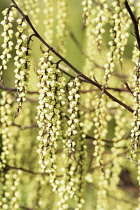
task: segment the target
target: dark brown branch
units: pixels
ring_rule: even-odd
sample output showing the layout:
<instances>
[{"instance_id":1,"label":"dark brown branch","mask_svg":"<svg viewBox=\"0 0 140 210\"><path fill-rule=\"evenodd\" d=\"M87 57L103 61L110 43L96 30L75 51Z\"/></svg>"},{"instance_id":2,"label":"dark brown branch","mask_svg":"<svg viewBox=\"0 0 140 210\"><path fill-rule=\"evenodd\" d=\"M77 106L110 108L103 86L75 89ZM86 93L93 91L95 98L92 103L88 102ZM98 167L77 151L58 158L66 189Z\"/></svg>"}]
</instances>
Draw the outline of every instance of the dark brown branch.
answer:
<instances>
[{"instance_id":1,"label":"dark brown branch","mask_svg":"<svg viewBox=\"0 0 140 210\"><path fill-rule=\"evenodd\" d=\"M130 89L129 91L127 87L127 89L119 88L108 87L105 89L110 90L112 90L118 92L130 92ZM0 86L0 89L5 90L12 92L17 92L17 89L15 88L6 87ZM94 91L99 91L99 89L97 88L92 88L94 89L86 90L80 90L81 93L93 92ZM27 94L39 94L39 92L37 91L27 91ZM67 75L73 79L76 77L74 76L73 76L65 72ZM85 80L81 80L81 82L86 82L87 84L87 81ZM64 72L61 68L60 70L63 72ZM133 93L131 90L131 95Z\"/></svg>"},{"instance_id":2,"label":"dark brown branch","mask_svg":"<svg viewBox=\"0 0 140 210\"><path fill-rule=\"evenodd\" d=\"M137 21L129 5L127 0L125 2L125 6L132 20L134 27L135 36L137 43L138 46L137 47L140 52L140 38L138 26L138 19Z\"/></svg>"},{"instance_id":3,"label":"dark brown branch","mask_svg":"<svg viewBox=\"0 0 140 210\"><path fill-rule=\"evenodd\" d=\"M97 87L102 91L102 85L101 85L98 83L89 78L85 75L83 74L76 68L67 60L56 51L47 43L45 41L36 30L32 24L28 16L23 13L22 11L17 5L14 0L11 0L11 1L15 6L15 7L23 17L25 17L26 20L29 25L33 31L35 35L45 46L59 58L68 66L80 76L93 85ZM132 113L133 113L134 110L130 107L115 97L106 90L104 90L104 93L112 100L116 102Z\"/></svg>"},{"instance_id":4,"label":"dark brown branch","mask_svg":"<svg viewBox=\"0 0 140 210\"><path fill-rule=\"evenodd\" d=\"M47 173L40 173L29 170L21 167L10 166L7 164L5 164L6 168L6 171L13 170L21 170L21 171L29 173L35 175L39 175L37 174L44 175L50 175ZM2 172L5 173L5 171Z\"/></svg>"},{"instance_id":5,"label":"dark brown branch","mask_svg":"<svg viewBox=\"0 0 140 210\"><path fill-rule=\"evenodd\" d=\"M125 134L122 138L115 141L108 139L103 139L101 140L107 143L116 143L121 141L125 139L128 139L130 136L130 134L126 135ZM92 139L93 141L96 140L97 140L97 139L88 135L86 135L86 139Z\"/></svg>"},{"instance_id":6,"label":"dark brown branch","mask_svg":"<svg viewBox=\"0 0 140 210\"><path fill-rule=\"evenodd\" d=\"M130 92L128 89L122 88L118 88L108 87L105 89L112 90L118 92ZM84 93L91 92L99 90L100 89L95 88L94 89L86 90L80 90L81 93ZM131 93L131 94L132 94L133 93Z\"/></svg>"},{"instance_id":7,"label":"dark brown branch","mask_svg":"<svg viewBox=\"0 0 140 210\"><path fill-rule=\"evenodd\" d=\"M19 207L25 210L34 210L34 209L26 207L27 206L21 206Z\"/></svg>"},{"instance_id":8,"label":"dark brown branch","mask_svg":"<svg viewBox=\"0 0 140 210\"><path fill-rule=\"evenodd\" d=\"M9 91L12 92L10 91L14 92L17 92L17 89L16 88L12 88L8 87L0 86L0 89ZM38 94L38 91L27 91L28 94Z\"/></svg>"},{"instance_id":9,"label":"dark brown branch","mask_svg":"<svg viewBox=\"0 0 140 210\"><path fill-rule=\"evenodd\" d=\"M132 96L133 94L133 92L129 86L129 85L126 81L122 81L125 85L127 89L131 94Z\"/></svg>"},{"instance_id":10,"label":"dark brown branch","mask_svg":"<svg viewBox=\"0 0 140 210\"><path fill-rule=\"evenodd\" d=\"M61 68L59 68L59 70L72 79L75 79L75 76L72 75L67 72ZM88 81L81 79L80 78L80 82L84 82L88 83Z\"/></svg>"},{"instance_id":11,"label":"dark brown branch","mask_svg":"<svg viewBox=\"0 0 140 210\"><path fill-rule=\"evenodd\" d=\"M41 173L32 171L21 167L10 166L7 164L5 164L6 168L6 170L0 173L5 173L5 171L12 170L21 170L21 171L35 175L40 175L44 176L45 175L49 176L51 174L47 173ZM61 175L57 175L57 177L61 177Z\"/></svg>"}]
</instances>

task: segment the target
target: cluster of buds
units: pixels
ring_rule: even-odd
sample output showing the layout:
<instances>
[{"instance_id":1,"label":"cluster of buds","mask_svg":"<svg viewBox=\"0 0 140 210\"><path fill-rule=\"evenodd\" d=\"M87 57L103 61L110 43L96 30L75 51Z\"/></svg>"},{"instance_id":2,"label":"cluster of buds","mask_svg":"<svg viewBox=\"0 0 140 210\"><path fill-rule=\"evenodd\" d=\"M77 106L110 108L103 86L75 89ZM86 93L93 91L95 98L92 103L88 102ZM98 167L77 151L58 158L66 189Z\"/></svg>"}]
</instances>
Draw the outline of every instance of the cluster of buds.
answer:
<instances>
[{"instance_id":1,"label":"cluster of buds","mask_svg":"<svg viewBox=\"0 0 140 210\"><path fill-rule=\"evenodd\" d=\"M95 145L94 157L96 157L96 163L98 167L101 163L102 155L104 151L105 147L104 149L104 144L103 140L105 137L107 132L106 127L105 110L105 105L104 96L103 94L101 98L97 98L96 101L97 104L96 107L95 115L93 121L94 119L94 127L95 125L94 134L95 140L93 141L94 147Z\"/></svg>"},{"instance_id":2,"label":"cluster of buds","mask_svg":"<svg viewBox=\"0 0 140 210\"><path fill-rule=\"evenodd\" d=\"M1 157L2 163L0 164L2 164L0 168L4 168L7 163L10 151L9 151L12 145L11 146L10 140L11 136L10 127L12 123L10 116L11 114L11 105L12 101L11 96L4 91L1 93L2 97L0 101L0 106L1 116L0 123L1 121L1 126L2 130L1 128L2 140L2 148Z\"/></svg>"},{"instance_id":3,"label":"cluster of buds","mask_svg":"<svg viewBox=\"0 0 140 210\"><path fill-rule=\"evenodd\" d=\"M1 56L0 55L1 62L2 60L2 65L0 67L0 77L1 81L2 79L3 70L7 69L7 64L9 61L9 60L11 57L10 51L12 50L13 42L11 40L13 36L12 23L14 19L12 9L11 11L11 7L10 9L6 9L2 12L4 16L4 20L0 23L3 25L4 30L2 34L2 35L4 39L2 46L3 50L4 49ZM2 84L2 81L1 82Z\"/></svg>"},{"instance_id":4,"label":"cluster of buds","mask_svg":"<svg viewBox=\"0 0 140 210\"><path fill-rule=\"evenodd\" d=\"M83 26L86 27L87 25L87 20L91 11L93 2L91 1L93 0L84 0L82 1L83 11Z\"/></svg>"},{"instance_id":5,"label":"cluster of buds","mask_svg":"<svg viewBox=\"0 0 140 210\"><path fill-rule=\"evenodd\" d=\"M84 125L82 121L83 121L82 116L83 116L83 112L81 111L78 112L79 118L79 122L80 120L79 126L77 140L76 142L77 146L77 155L76 157L78 164L77 168L76 166L75 179L75 186L76 190L75 199L77 204L75 210L81 210L85 201L83 198L83 192L85 180L85 166L86 154L87 148L85 139L85 135L83 131L83 129Z\"/></svg>"},{"instance_id":6,"label":"cluster of buds","mask_svg":"<svg viewBox=\"0 0 140 210\"><path fill-rule=\"evenodd\" d=\"M96 37L97 48L99 52L101 51L102 35L105 31L104 26L108 19L108 5L105 0L100 0L98 1L99 5L97 8L98 12L97 13L97 17L95 19L96 24L94 34L95 32L95 34L97 38Z\"/></svg>"},{"instance_id":7,"label":"cluster of buds","mask_svg":"<svg viewBox=\"0 0 140 210\"><path fill-rule=\"evenodd\" d=\"M58 10L57 17L57 25L56 30L57 46L58 50L61 55L65 56L66 52L65 44L66 42L65 37L66 39L67 32L66 27L67 15L67 11L66 0L60 0L62 1L58 1L57 6L57 12Z\"/></svg>"},{"instance_id":8,"label":"cluster of buds","mask_svg":"<svg viewBox=\"0 0 140 210\"><path fill-rule=\"evenodd\" d=\"M68 139L66 143L67 151L68 155L68 159L67 168L68 169L67 174L67 180L66 189L69 193L70 198L74 197L76 189L75 185L76 177L76 171L77 173L76 164L77 157L76 156L77 146L77 142L79 130L80 127L79 126L80 123L78 117L79 107L78 109L79 103L79 101L80 97L79 92L81 84L78 77L76 77L73 81L69 82L68 87L69 92L68 93L69 107L68 111L70 115L69 117L68 124L68 131L67 136L68 134Z\"/></svg>"},{"instance_id":9,"label":"cluster of buds","mask_svg":"<svg viewBox=\"0 0 140 210\"><path fill-rule=\"evenodd\" d=\"M69 107L68 111L70 115L69 117L68 124L69 125L68 132L68 140L67 145L69 152L70 155L74 155L75 151L76 144L75 139L75 135L78 133L77 128L78 124L79 126L78 111L78 105L80 96L79 93L79 89L81 85L81 84L78 77L76 77L73 81L68 84L69 90L69 94L68 98L69 102Z\"/></svg>"},{"instance_id":10,"label":"cluster of buds","mask_svg":"<svg viewBox=\"0 0 140 210\"><path fill-rule=\"evenodd\" d=\"M39 80L38 86L39 90L39 104L37 108L37 122L39 129L38 137L37 138L39 142L39 147L38 151L40 158L39 164L40 164L42 171L46 172L50 174L50 181L54 190L56 190L58 182L56 179L56 155L58 144L59 138L61 138L61 134L60 130L61 124L60 117L60 113L64 103L63 101L64 87L64 78L61 72L58 68L58 63L56 64L53 63L53 56L49 55L49 52L44 52L44 56L40 59L39 65L40 67L37 72Z\"/></svg>"},{"instance_id":11,"label":"cluster of buds","mask_svg":"<svg viewBox=\"0 0 140 210\"><path fill-rule=\"evenodd\" d=\"M135 67L134 74L134 81L135 89L133 93L134 97L134 107L133 120L132 124L131 124L133 128L132 128L131 132L132 142L132 150L134 151L138 148L140 139L140 61L139 61L140 59L138 59L137 66Z\"/></svg>"},{"instance_id":12,"label":"cluster of buds","mask_svg":"<svg viewBox=\"0 0 140 210\"><path fill-rule=\"evenodd\" d=\"M45 16L45 20L43 21L45 30L44 34L46 38L46 39L50 45L51 43L52 45L53 39L53 29L54 17L53 19L54 15L54 11L53 4L51 0L44 0L45 6L44 12Z\"/></svg>"},{"instance_id":13,"label":"cluster of buds","mask_svg":"<svg viewBox=\"0 0 140 210\"><path fill-rule=\"evenodd\" d=\"M95 162L96 166L101 168L100 172L98 176L98 185L99 189L97 195L98 198L97 199L96 209L103 209L106 207L107 195L107 179L105 175L105 171L103 169L102 171L103 158L103 154L105 150L105 144L103 140L104 139L105 139L107 132L107 121L105 116L106 106L105 97L103 93L101 96L102 97L97 98L96 101L97 104L95 108L95 116L93 120L94 120L94 136L95 140L93 142L94 147L94 151L93 155L95 158Z\"/></svg>"},{"instance_id":14,"label":"cluster of buds","mask_svg":"<svg viewBox=\"0 0 140 210\"><path fill-rule=\"evenodd\" d=\"M12 123L11 118L11 108L12 100L10 95L5 92L7 91L3 91L1 94L2 97L0 101L0 110L1 116L0 120L1 126L0 132L2 137L1 146L1 155L0 160L1 160L0 164L0 168L2 187L2 192L4 196L0 199L0 208L3 209L9 209L9 205L7 204L9 196L10 196L8 186L7 188L6 183L8 183L10 175L3 172L7 171L6 170L8 162L9 163L11 148L12 148L11 139L11 132L10 128Z\"/></svg>"},{"instance_id":15,"label":"cluster of buds","mask_svg":"<svg viewBox=\"0 0 140 210\"><path fill-rule=\"evenodd\" d=\"M93 72L94 62L93 62L95 58L95 49L97 48L96 45L95 38L96 40L94 32L95 30L95 21L93 21L97 15L95 10L92 8L91 7L90 12L86 21L86 57L87 57L85 61L85 66L84 64L83 72L90 77L93 77ZM86 83L86 88L88 88L88 86Z\"/></svg>"},{"instance_id":16,"label":"cluster of buds","mask_svg":"<svg viewBox=\"0 0 140 210\"><path fill-rule=\"evenodd\" d=\"M110 30L110 35L112 39L113 40L109 41L110 51L107 55L107 64L104 65L105 69L105 74L104 78L107 85L107 83L113 71L114 71L114 59L117 59L118 63L119 62L121 69L122 67L122 57L124 50L124 46L126 45L129 34L127 31L128 27L130 26L130 22L128 14L126 9L122 9L122 7L124 3L125 2L120 0L116 0L112 2L112 6L114 13L110 22L110 23L112 26Z\"/></svg>"},{"instance_id":17,"label":"cluster of buds","mask_svg":"<svg viewBox=\"0 0 140 210\"><path fill-rule=\"evenodd\" d=\"M81 86L81 84L78 76L74 80L68 83L68 101L69 107L68 111L70 115L67 124L68 124L67 135L68 140L67 141L65 145L65 151L67 151L63 154L63 158L66 159L65 162L65 169L62 169L66 172L63 179L62 186L60 189L61 197L63 198L59 203L60 208L58 209L67 209L68 207L68 200L72 198L74 198L76 203L76 207L75 210L81 210L84 202L84 199L82 198L84 181L85 161L86 154L85 135L83 131L82 115L83 113L79 111L80 97L79 91Z\"/></svg>"},{"instance_id":18,"label":"cluster of buds","mask_svg":"<svg viewBox=\"0 0 140 210\"><path fill-rule=\"evenodd\" d=\"M24 18L20 19L17 19L18 26L17 28L18 30L15 35L16 35L17 40L16 49L16 55L14 59L15 61L14 63L16 67L15 71L14 69L15 75L15 86L17 89L17 98L18 106L17 111L15 116L17 116L21 107L23 102L26 101L26 96L28 82L30 65L29 58L30 52L31 38L27 38L29 37L25 34L25 30L27 26L27 24Z\"/></svg>"},{"instance_id":19,"label":"cluster of buds","mask_svg":"<svg viewBox=\"0 0 140 210\"><path fill-rule=\"evenodd\" d=\"M114 57L119 61L120 65L121 69L122 67L122 57L124 50L124 46L126 45L129 34L127 31L128 27L129 28L131 21L129 18L129 16L127 10L124 8L123 10L122 8L124 4L124 0L117 0L113 1L112 5L114 12L113 19L112 17L111 23L113 26L114 27L110 30L112 41L109 42L111 50L114 51Z\"/></svg>"}]
</instances>

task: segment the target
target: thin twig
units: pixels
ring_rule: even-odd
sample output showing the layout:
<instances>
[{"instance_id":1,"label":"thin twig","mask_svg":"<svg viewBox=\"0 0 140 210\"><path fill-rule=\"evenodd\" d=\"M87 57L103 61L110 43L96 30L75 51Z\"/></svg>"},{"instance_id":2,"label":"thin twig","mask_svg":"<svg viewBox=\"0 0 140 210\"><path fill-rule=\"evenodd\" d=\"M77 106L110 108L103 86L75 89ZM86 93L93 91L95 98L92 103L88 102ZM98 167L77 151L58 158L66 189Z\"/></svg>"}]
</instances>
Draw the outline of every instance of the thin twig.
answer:
<instances>
[{"instance_id":1,"label":"thin twig","mask_svg":"<svg viewBox=\"0 0 140 210\"><path fill-rule=\"evenodd\" d=\"M137 47L140 52L140 38L138 24L138 19L137 21L129 5L127 0L125 2L125 6L132 20L134 27L135 36L138 46Z\"/></svg>"},{"instance_id":2,"label":"thin twig","mask_svg":"<svg viewBox=\"0 0 140 210\"><path fill-rule=\"evenodd\" d=\"M34 209L26 207L27 206L21 206L19 207L25 210L34 210Z\"/></svg>"},{"instance_id":3,"label":"thin twig","mask_svg":"<svg viewBox=\"0 0 140 210\"><path fill-rule=\"evenodd\" d=\"M125 155L124 153L120 153L120 155L122 155L133 162L137 165L140 166L140 163L136 162L138 161L132 160L134 159L130 157Z\"/></svg>"},{"instance_id":4,"label":"thin twig","mask_svg":"<svg viewBox=\"0 0 140 210\"><path fill-rule=\"evenodd\" d=\"M45 173L37 172L36 172L23 168L24 167L19 167L11 166L7 164L5 164L6 168L6 171L13 170L21 170L21 171L35 175L40 175L45 176L45 175L49 176L51 174L47 173L43 172ZM57 177L61 177L63 175L57 175ZM0 173L5 173L5 171L4 171Z\"/></svg>"},{"instance_id":5,"label":"thin twig","mask_svg":"<svg viewBox=\"0 0 140 210\"><path fill-rule=\"evenodd\" d=\"M132 96L133 94L133 92L129 86L129 85L126 81L122 81L125 85L127 89L131 94Z\"/></svg>"},{"instance_id":6,"label":"thin twig","mask_svg":"<svg viewBox=\"0 0 140 210\"><path fill-rule=\"evenodd\" d=\"M120 88L109 87L105 88L108 90L112 90L118 92L130 92L130 89L129 91L127 87L127 89ZM17 89L15 88L6 87L0 86L0 89L9 91L10 92L17 92ZM93 92L94 91L99 91L99 89L97 88L92 88L94 89L86 90L80 90L81 93ZM27 91L27 94L32 94L30 95L35 94L39 94L39 92L37 91ZM65 72L65 74L73 79L76 77L71 75L70 74ZM86 80L82 80L81 78L81 82L86 82L87 84L87 81ZM60 69L63 73L64 71L65 70ZM131 94L133 93L131 90Z\"/></svg>"},{"instance_id":7,"label":"thin twig","mask_svg":"<svg viewBox=\"0 0 140 210\"><path fill-rule=\"evenodd\" d=\"M105 89L112 90L118 92L130 92L130 90L122 88L118 88L108 87ZM94 88L94 89L86 90L80 90L81 93L86 93L96 91L100 89ZM131 92L131 94L132 94L132 93Z\"/></svg>"},{"instance_id":8,"label":"thin twig","mask_svg":"<svg viewBox=\"0 0 140 210\"><path fill-rule=\"evenodd\" d=\"M15 88L6 87L0 86L0 89L9 91L12 92L10 91L17 92L17 89ZM38 94L38 91L27 91L27 94Z\"/></svg>"},{"instance_id":9,"label":"thin twig","mask_svg":"<svg viewBox=\"0 0 140 210\"><path fill-rule=\"evenodd\" d=\"M103 141L107 143L116 143L121 141L125 139L128 139L130 137L130 133L129 135L126 135L121 138L121 139L116 140L104 139L100 139ZM86 139L92 139L93 141L96 140L97 140L97 139L88 135L86 135Z\"/></svg>"}]
</instances>

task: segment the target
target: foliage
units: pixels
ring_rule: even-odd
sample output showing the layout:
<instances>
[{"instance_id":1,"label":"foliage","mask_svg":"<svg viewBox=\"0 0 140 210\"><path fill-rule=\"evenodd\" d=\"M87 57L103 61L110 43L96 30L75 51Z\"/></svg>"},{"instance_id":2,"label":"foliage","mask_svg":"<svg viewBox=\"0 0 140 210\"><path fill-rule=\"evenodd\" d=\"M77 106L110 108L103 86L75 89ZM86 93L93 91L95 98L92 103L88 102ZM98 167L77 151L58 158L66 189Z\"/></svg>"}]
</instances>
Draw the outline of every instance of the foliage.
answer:
<instances>
[{"instance_id":1,"label":"foliage","mask_svg":"<svg viewBox=\"0 0 140 210\"><path fill-rule=\"evenodd\" d=\"M88 0L78 1L54 0L30 1L11 0L3 11L2 30L3 41L1 50L0 81L0 117L0 172L0 187L1 193L0 209L31 209L42 210L51 209L68 210L72 209L79 210L93 209L100 210L117 209L140 209L140 198L139 194L140 176L139 146L140 130L140 49L139 18L135 18L139 15L140 1L115 0L111 1L103 0L96 1ZM14 80L12 73L14 69Z\"/></svg>"}]
</instances>

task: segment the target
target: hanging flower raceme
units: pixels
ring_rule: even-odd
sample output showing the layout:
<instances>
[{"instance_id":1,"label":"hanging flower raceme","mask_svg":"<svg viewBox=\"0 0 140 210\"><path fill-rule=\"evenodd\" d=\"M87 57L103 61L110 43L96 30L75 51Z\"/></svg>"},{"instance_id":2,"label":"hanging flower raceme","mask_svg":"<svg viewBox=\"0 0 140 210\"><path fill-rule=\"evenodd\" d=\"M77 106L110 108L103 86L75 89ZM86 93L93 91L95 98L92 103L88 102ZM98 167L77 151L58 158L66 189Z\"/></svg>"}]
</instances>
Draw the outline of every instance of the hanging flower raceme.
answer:
<instances>
[{"instance_id":1,"label":"hanging flower raceme","mask_svg":"<svg viewBox=\"0 0 140 210\"><path fill-rule=\"evenodd\" d=\"M83 26L86 27L87 25L87 20L91 11L92 5L93 4L92 0L84 0L82 1L83 11Z\"/></svg>"},{"instance_id":2,"label":"hanging flower raceme","mask_svg":"<svg viewBox=\"0 0 140 210\"><path fill-rule=\"evenodd\" d=\"M69 96L68 97L69 103L69 107L68 111L70 115L69 117L68 124L68 139L66 145L68 152L68 177L69 183L67 183L67 190L69 191L70 197L72 197L74 196L76 187L75 188L75 183L77 171L77 151L78 141L82 141L79 138L80 127L79 110L79 98L80 100L79 90L81 86L81 84L78 77L76 77L73 81L68 84L69 92L68 91Z\"/></svg>"},{"instance_id":3,"label":"hanging flower raceme","mask_svg":"<svg viewBox=\"0 0 140 210\"><path fill-rule=\"evenodd\" d=\"M60 54L64 56L65 56L66 52L66 46L65 48L66 39L67 31L66 27L67 15L67 11L66 0L58 0L57 3L57 23L56 32L57 44L57 48Z\"/></svg>"},{"instance_id":4,"label":"hanging flower raceme","mask_svg":"<svg viewBox=\"0 0 140 210\"><path fill-rule=\"evenodd\" d=\"M75 185L74 185L76 190L74 191L76 192L75 195L76 205L77 203L75 210L79 210L82 209L83 205L83 203L86 201L83 198L83 194L85 183L85 164L86 159L87 149L85 138L85 133L84 135L83 128L84 126L82 122L83 120L83 116L82 118L83 113L82 111L78 111L79 125L77 131L78 129L78 134L76 138L77 155L76 156L77 166L75 172Z\"/></svg>"},{"instance_id":5,"label":"hanging flower raceme","mask_svg":"<svg viewBox=\"0 0 140 210\"><path fill-rule=\"evenodd\" d=\"M7 64L9 61L9 60L11 57L10 51L12 50L13 42L11 40L13 36L12 23L14 19L13 17L13 13L10 7L10 9L6 8L8 9L6 9L2 12L4 16L4 20L0 23L3 25L4 30L2 34L4 40L3 41L2 47L3 49L2 56L1 54L0 58L2 62L2 65L0 67L0 76L1 84L2 82L3 84L2 79L3 70L7 69Z\"/></svg>"},{"instance_id":6,"label":"hanging flower raceme","mask_svg":"<svg viewBox=\"0 0 140 210\"><path fill-rule=\"evenodd\" d=\"M12 100L10 94L8 94L4 91L1 93L2 97L0 101L0 109L1 119L0 117L1 127L2 143L2 151L1 155L2 167L3 169L7 163L9 156L9 149L11 148L10 139L11 133L9 127L10 127L12 123L10 115L11 115L11 106Z\"/></svg>"},{"instance_id":7,"label":"hanging flower raceme","mask_svg":"<svg viewBox=\"0 0 140 210\"><path fill-rule=\"evenodd\" d=\"M79 126L78 111L78 103L80 96L78 92L79 88L80 88L81 84L79 81L78 77L76 77L74 81L73 81L68 84L69 90L69 94L68 98L69 102L69 109L68 111L70 115L69 117L68 124L69 125L68 132L68 140L67 145L69 153L70 156L75 154L75 146L76 148L75 135L78 133L77 128L78 124Z\"/></svg>"},{"instance_id":8,"label":"hanging flower raceme","mask_svg":"<svg viewBox=\"0 0 140 210\"><path fill-rule=\"evenodd\" d=\"M28 81L30 65L29 57L30 53L31 37L27 38L29 37L25 34L25 30L27 26L27 22L26 24L24 17L23 19L18 19L17 21L18 25L17 30L18 28L18 32L16 32L17 43L15 49L16 47L16 55L14 59L15 61L14 63L16 67L15 71L14 69L15 75L15 86L17 89L17 98L18 106L17 111L15 115L15 117L17 117L20 109L21 109L22 105L23 102L26 101L26 96Z\"/></svg>"},{"instance_id":9,"label":"hanging flower raceme","mask_svg":"<svg viewBox=\"0 0 140 210\"><path fill-rule=\"evenodd\" d=\"M122 68L122 57L124 50L124 46L126 45L129 34L127 31L127 30L129 27L131 22L129 18L129 16L126 9L124 7L124 1L120 0L116 0L112 3L112 7L114 11L113 17L111 23L113 26L110 31L112 39L113 40L109 42L111 48L113 52L113 56L118 60L121 68Z\"/></svg>"},{"instance_id":10,"label":"hanging flower raceme","mask_svg":"<svg viewBox=\"0 0 140 210\"><path fill-rule=\"evenodd\" d=\"M94 34L96 35L96 39L97 47L98 51L101 51L102 35L105 31L104 26L108 20L108 12L109 14L108 10L108 8L109 10L108 5L105 0L100 0L98 1L99 5L97 8L98 12L97 13L97 17L95 19L96 24ZM92 3L93 5L93 2Z\"/></svg>"},{"instance_id":11,"label":"hanging flower raceme","mask_svg":"<svg viewBox=\"0 0 140 210\"><path fill-rule=\"evenodd\" d=\"M64 148L64 152L62 155L65 161L64 162L65 167L63 166L62 170L64 174L63 181L62 181L60 186L59 193L61 197L60 201L58 203L59 209L63 210L68 208L68 203L69 199L74 198L76 202L76 206L75 210L80 210L82 207L84 202L83 195L84 179L85 165L86 149L85 138L85 134L83 133L82 112L79 111L80 101L80 96L79 92L81 85L79 78L80 77L76 77L74 80L68 83L68 102L69 110L68 108L69 115L69 119L67 123L68 124L67 135L67 141L65 140Z\"/></svg>"},{"instance_id":12,"label":"hanging flower raceme","mask_svg":"<svg viewBox=\"0 0 140 210\"><path fill-rule=\"evenodd\" d=\"M53 59L52 55L51 57L48 52L44 52L44 57L40 58L40 62L39 64L40 68L37 72L39 80L38 86L39 90L39 104L37 108L37 122L39 129L38 137L37 138L39 142L39 147L38 152L40 156L40 160L39 162L43 172L46 172L50 174L50 181L52 185L54 190L56 190L57 186L56 173L57 164L56 166L56 155L59 139L59 138L61 138L60 126L61 128L60 113L64 103L63 101L64 87L64 80L63 76L61 72L58 68L58 64L53 64L52 59L53 61Z\"/></svg>"},{"instance_id":13,"label":"hanging flower raceme","mask_svg":"<svg viewBox=\"0 0 140 210\"><path fill-rule=\"evenodd\" d=\"M140 162L139 160L139 164L137 168L138 174L137 179L140 187ZM138 202L136 210L139 210L140 208L140 192L139 195Z\"/></svg>"},{"instance_id":14,"label":"hanging flower raceme","mask_svg":"<svg viewBox=\"0 0 140 210\"><path fill-rule=\"evenodd\" d=\"M96 207L97 210L102 209L104 209L107 204L107 182L106 177L105 170L102 165L104 164L103 155L103 154L105 150L105 144L103 140L104 139L105 139L107 132L107 121L105 117L106 106L105 99L104 100L105 96L104 94L100 94L102 95L98 98L96 100L97 106L96 104L95 110L94 125L94 136L95 140L93 142L94 147L94 151L93 155L95 158L95 165L98 167L100 167L100 172L98 178L98 187L99 187L97 196L98 196Z\"/></svg>"},{"instance_id":15,"label":"hanging flower raceme","mask_svg":"<svg viewBox=\"0 0 140 210\"><path fill-rule=\"evenodd\" d=\"M133 120L132 125L133 127L131 131L132 143L132 150L134 151L138 148L140 139L140 59L139 57L137 64L136 68L135 66L134 75L134 83L135 87L133 95L134 95L134 107Z\"/></svg>"},{"instance_id":16,"label":"hanging flower raceme","mask_svg":"<svg viewBox=\"0 0 140 210\"><path fill-rule=\"evenodd\" d=\"M2 192L4 196L0 196L3 199L1 200L0 201L0 207L1 209L6 209L5 206L7 207L7 210L9 206L7 205L8 199L9 198L5 195L8 194L8 186L6 186L7 179L9 176L8 174L4 173L6 171L7 165L9 162L9 157L12 145L11 146L10 140L11 136L10 127L12 123L10 116L11 114L11 106L12 100L9 94L7 94L4 90L1 94L2 97L0 101L0 109L1 119L0 117L1 128L0 130L2 138L1 147L0 165L0 169L1 179L2 186L4 186L2 190Z\"/></svg>"},{"instance_id":17,"label":"hanging flower raceme","mask_svg":"<svg viewBox=\"0 0 140 210\"><path fill-rule=\"evenodd\" d=\"M38 14L40 11L39 2L40 1L36 0L29 1L28 0L23 2L27 4L24 6L28 9L25 10L27 10L29 15L33 17L32 18L33 24L38 24L39 20L38 19Z\"/></svg>"},{"instance_id":18,"label":"hanging flower raceme","mask_svg":"<svg viewBox=\"0 0 140 210\"><path fill-rule=\"evenodd\" d=\"M112 6L113 10L112 18L110 21L110 23L112 26L110 30L110 35L112 40L110 41L109 42L110 47L110 51L107 55L107 64L104 65L105 69L105 75L104 77L105 81L105 85L107 85L107 83L111 75L111 74L114 70L114 64L115 58L120 65L120 68L122 68L122 57L124 52L124 48L127 43L128 38L129 34L127 31L127 30L129 27L131 22L128 15L127 11L124 7L124 1L120 0L116 0L112 2Z\"/></svg>"},{"instance_id":19,"label":"hanging flower raceme","mask_svg":"<svg viewBox=\"0 0 140 210\"><path fill-rule=\"evenodd\" d=\"M51 43L52 45L53 39L53 31L54 15L54 9L52 0L44 0L45 7L44 12L45 16L45 20L43 22L45 30L44 34L46 38L46 39L50 45Z\"/></svg>"}]
</instances>

